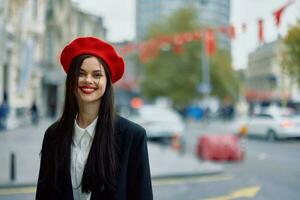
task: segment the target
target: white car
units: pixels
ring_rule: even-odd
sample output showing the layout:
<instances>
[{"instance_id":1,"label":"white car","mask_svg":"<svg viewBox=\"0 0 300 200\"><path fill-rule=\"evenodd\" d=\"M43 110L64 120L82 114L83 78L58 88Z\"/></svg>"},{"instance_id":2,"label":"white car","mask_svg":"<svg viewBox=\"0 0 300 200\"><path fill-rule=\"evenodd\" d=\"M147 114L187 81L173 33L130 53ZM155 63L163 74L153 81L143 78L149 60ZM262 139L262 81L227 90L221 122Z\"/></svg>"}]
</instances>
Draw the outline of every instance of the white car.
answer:
<instances>
[{"instance_id":1,"label":"white car","mask_svg":"<svg viewBox=\"0 0 300 200\"><path fill-rule=\"evenodd\" d=\"M267 112L265 113L261 113L249 118L247 125L248 133L249 136L253 136L262 137L269 140L283 139L286 138L300 137L300 117L295 115L289 114L285 114L278 112Z\"/></svg>"},{"instance_id":2,"label":"white car","mask_svg":"<svg viewBox=\"0 0 300 200\"><path fill-rule=\"evenodd\" d=\"M182 147L183 140L183 133L185 128L185 124L180 115L176 111L171 108L163 106L153 105L143 105L142 107L136 110L136 112L128 117L131 120L139 124L145 128L147 132L148 139L153 140L157 140L167 142L170 144L175 141L179 142Z\"/></svg>"}]
</instances>

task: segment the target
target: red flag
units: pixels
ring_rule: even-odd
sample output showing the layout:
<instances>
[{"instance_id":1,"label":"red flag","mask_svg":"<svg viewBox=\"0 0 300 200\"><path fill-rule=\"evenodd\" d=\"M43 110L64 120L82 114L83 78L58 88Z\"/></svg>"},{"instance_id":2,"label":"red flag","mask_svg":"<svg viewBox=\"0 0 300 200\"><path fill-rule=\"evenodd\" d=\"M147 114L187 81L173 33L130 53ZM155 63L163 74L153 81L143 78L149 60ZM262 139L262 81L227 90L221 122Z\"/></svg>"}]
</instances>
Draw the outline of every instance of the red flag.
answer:
<instances>
[{"instance_id":1,"label":"red flag","mask_svg":"<svg viewBox=\"0 0 300 200\"><path fill-rule=\"evenodd\" d=\"M126 56L130 53L136 50L138 45L133 43L129 43L120 48L120 53L122 56Z\"/></svg>"},{"instance_id":2,"label":"red flag","mask_svg":"<svg viewBox=\"0 0 300 200\"><path fill-rule=\"evenodd\" d=\"M222 33L227 34L227 27L221 26L220 28L219 26L219 31Z\"/></svg>"},{"instance_id":3,"label":"red flag","mask_svg":"<svg viewBox=\"0 0 300 200\"><path fill-rule=\"evenodd\" d=\"M263 25L263 21L264 20L260 19L258 21L258 31L259 43L263 43L264 41L264 34Z\"/></svg>"},{"instance_id":4,"label":"red flag","mask_svg":"<svg viewBox=\"0 0 300 200\"><path fill-rule=\"evenodd\" d=\"M143 52L140 52L139 57L139 58L141 62L142 63L146 63L147 62L149 58L147 54Z\"/></svg>"},{"instance_id":5,"label":"red flag","mask_svg":"<svg viewBox=\"0 0 300 200\"><path fill-rule=\"evenodd\" d=\"M226 34L230 39L234 39L235 37L235 29L233 25L228 25L230 26L222 26L218 28L218 32L219 31L222 33Z\"/></svg>"},{"instance_id":6,"label":"red flag","mask_svg":"<svg viewBox=\"0 0 300 200\"><path fill-rule=\"evenodd\" d=\"M199 31L194 31L193 34L193 40L200 40L201 38L201 31L197 30Z\"/></svg>"},{"instance_id":7,"label":"red flag","mask_svg":"<svg viewBox=\"0 0 300 200\"><path fill-rule=\"evenodd\" d=\"M143 44L142 42L139 46L139 58L142 63L146 63L148 61L149 57L147 50L147 46L145 41Z\"/></svg>"},{"instance_id":8,"label":"red flag","mask_svg":"<svg viewBox=\"0 0 300 200\"><path fill-rule=\"evenodd\" d=\"M172 37L166 35L164 36L159 36L157 39L159 43L159 46L162 47L166 45L169 45L172 41Z\"/></svg>"},{"instance_id":9,"label":"red flag","mask_svg":"<svg viewBox=\"0 0 300 200\"><path fill-rule=\"evenodd\" d=\"M287 7L293 3L294 3L294 0L290 0L292 1L289 1L284 5L275 11L274 12L273 14L275 21L276 26L279 27L281 21L281 17L283 12Z\"/></svg>"},{"instance_id":10,"label":"red flag","mask_svg":"<svg viewBox=\"0 0 300 200\"><path fill-rule=\"evenodd\" d=\"M148 48L150 58L152 58L156 56L157 56L157 55L159 52L160 47L159 45L159 41L156 39L152 39L151 41L150 39L149 46L149 50Z\"/></svg>"},{"instance_id":11,"label":"red flag","mask_svg":"<svg viewBox=\"0 0 300 200\"><path fill-rule=\"evenodd\" d=\"M157 40L153 39L150 40L145 42L139 45L139 49L140 51L139 57L141 62L144 63L148 62L149 60L150 59L154 57L158 54L158 51L159 49Z\"/></svg>"},{"instance_id":12,"label":"red flag","mask_svg":"<svg viewBox=\"0 0 300 200\"><path fill-rule=\"evenodd\" d=\"M216 46L215 35L213 29L208 29L207 31L206 29L205 36L205 46L206 52L208 56L212 56L215 52L216 50Z\"/></svg>"},{"instance_id":13,"label":"red flag","mask_svg":"<svg viewBox=\"0 0 300 200\"><path fill-rule=\"evenodd\" d=\"M235 29L233 25L231 25L227 28L227 32L228 36L230 39L234 39L235 37Z\"/></svg>"},{"instance_id":14,"label":"red flag","mask_svg":"<svg viewBox=\"0 0 300 200\"><path fill-rule=\"evenodd\" d=\"M178 55L179 54L183 51L182 45L180 44L174 44L173 48L174 52Z\"/></svg>"},{"instance_id":15,"label":"red flag","mask_svg":"<svg viewBox=\"0 0 300 200\"><path fill-rule=\"evenodd\" d=\"M174 36L173 39L173 50L174 50L176 54L180 54L181 53L183 49L182 47L184 43L184 38L182 34L178 34Z\"/></svg>"},{"instance_id":16,"label":"red flag","mask_svg":"<svg viewBox=\"0 0 300 200\"><path fill-rule=\"evenodd\" d=\"M193 36L192 32L185 32L187 33L183 33L182 35L184 43L186 43L192 41L193 37Z\"/></svg>"}]
</instances>

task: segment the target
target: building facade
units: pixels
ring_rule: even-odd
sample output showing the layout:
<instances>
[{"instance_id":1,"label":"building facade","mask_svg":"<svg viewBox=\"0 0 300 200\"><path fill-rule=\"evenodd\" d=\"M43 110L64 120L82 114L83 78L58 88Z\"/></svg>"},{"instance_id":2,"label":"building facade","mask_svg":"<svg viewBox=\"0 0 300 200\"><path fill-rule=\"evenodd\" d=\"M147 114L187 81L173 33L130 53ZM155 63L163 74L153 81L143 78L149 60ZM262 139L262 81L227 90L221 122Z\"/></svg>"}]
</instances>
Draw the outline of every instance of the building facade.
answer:
<instances>
[{"instance_id":1,"label":"building facade","mask_svg":"<svg viewBox=\"0 0 300 200\"><path fill-rule=\"evenodd\" d=\"M220 27L229 25L230 17L230 0L136 0L136 37L139 42L146 39L150 26L154 23L160 22L161 20L180 8L187 6L191 6L195 8L198 12L199 24L203 27L219 28ZM230 41L227 36L223 33L217 33L217 42L218 48L225 49L230 51Z\"/></svg>"},{"instance_id":2,"label":"building facade","mask_svg":"<svg viewBox=\"0 0 300 200\"><path fill-rule=\"evenodd\" d=\"M155 23L159 22L164 18L171 14L171 13L184 6L183 1L181 0L137 0L136 3L136 37L138 41L141 41L146 39L150 26Z\"/></svg>"},{"instance_id":3,"label":"building facade","mask_svg":"<svg viewBox=\"0 0 300 200\"><path fill-rule=\"evenodd\" d=\"M193 0L193 5L197 8L198 12L198 16L200 24L205 27L219 28L228 26L230 23L230 0ZM229 50L229 53L231 49L231 45L230 40L226 34L224 33L220 33L220 32L216 35L217 37L217 47L221 49Z\"/></svg>"},{"instance_id":4,"label":"building facade","mask_svg":"<svg viewBox=\"0 0 300 200\"><path fill-rule=\"evenodd\" d=\"M272 42L263 44L249 54L248 59L248 66L246 72L246 97L249 102L272 102L289 101L294 99L298 96L297 84L291 80L287 74L283 70L281 64L281 58L282 52L284 47L280 39Z\"/></svg>"},{"instance_id":5,"label":"building facade","mask_svg":"<svg viewBox=\"0 0 300 200\"><path fill-rule=\"evenodd\" d=\"M94 36L106 39L106 30L103 25L102 18L91 15L83 12L73 4L71 0L3 0L0 6L0 44L2 48L0 52L0 105L6 102L9 107L9 114L5 124L8 129L20 126L30 123L30 109L33 104L37 105L40 117L46 116L57 117L63 108L65 75L59 62L59 57L61 50L65 45L76 37L81 36Z\"/></svg>"},{"instance_id":6,"label":"building facade","mask_svg":"<svg viewBox=\"0 0 300 200\"><path fill-rule=\"evenodd\" d=\"M2 13L1 43L3 48L1 55L2 60L1 67L2 71L1 84L1 102L7 102L9 109L9 113L7 121L7 128L13 128L28 122L30 120L27 116L31 106L35 100L40 101L36 97L40 96L39 84L41 79L41 73L38 69L41 63L45 27L44 22L45 18L46 0L7 0L3 3Z\"/></svg>"}]
</instances>

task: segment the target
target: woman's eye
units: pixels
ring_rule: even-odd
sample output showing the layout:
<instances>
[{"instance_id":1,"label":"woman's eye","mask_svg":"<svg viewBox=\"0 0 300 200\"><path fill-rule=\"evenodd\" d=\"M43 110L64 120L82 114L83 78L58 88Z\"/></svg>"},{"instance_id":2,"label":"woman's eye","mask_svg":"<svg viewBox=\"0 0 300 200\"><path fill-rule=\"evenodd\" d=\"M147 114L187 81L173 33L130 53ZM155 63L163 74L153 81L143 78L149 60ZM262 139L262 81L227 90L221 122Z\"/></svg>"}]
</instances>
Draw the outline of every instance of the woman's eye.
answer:
<instances>
[{"instance_id":1,"label":"woman's eye","mask_svg":"<svg viewBox=\"0 0 300 200\"><path fill-rule=\"evenodd\" d=\"M101 74L94 74L94 77L99 78L103 75Z\"/></svg>"}]
</instances>

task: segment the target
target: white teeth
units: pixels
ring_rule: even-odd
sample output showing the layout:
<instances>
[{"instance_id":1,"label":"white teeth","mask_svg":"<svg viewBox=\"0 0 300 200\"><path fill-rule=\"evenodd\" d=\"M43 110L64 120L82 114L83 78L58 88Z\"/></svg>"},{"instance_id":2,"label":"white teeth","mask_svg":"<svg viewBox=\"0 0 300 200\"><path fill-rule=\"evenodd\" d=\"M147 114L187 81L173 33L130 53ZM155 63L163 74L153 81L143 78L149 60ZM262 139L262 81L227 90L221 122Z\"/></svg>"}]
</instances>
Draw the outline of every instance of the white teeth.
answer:
<instances>
[{"instance_id":1,"label":"white teeth","mask_svg":"<svg viewBox=\"0 0 300 200\"><path fill-rule=\"evenodd\" d=\"M90 92L94 91L94 89L84 88L81 89L86 92Z\"/></svg>"}]
</instances>

